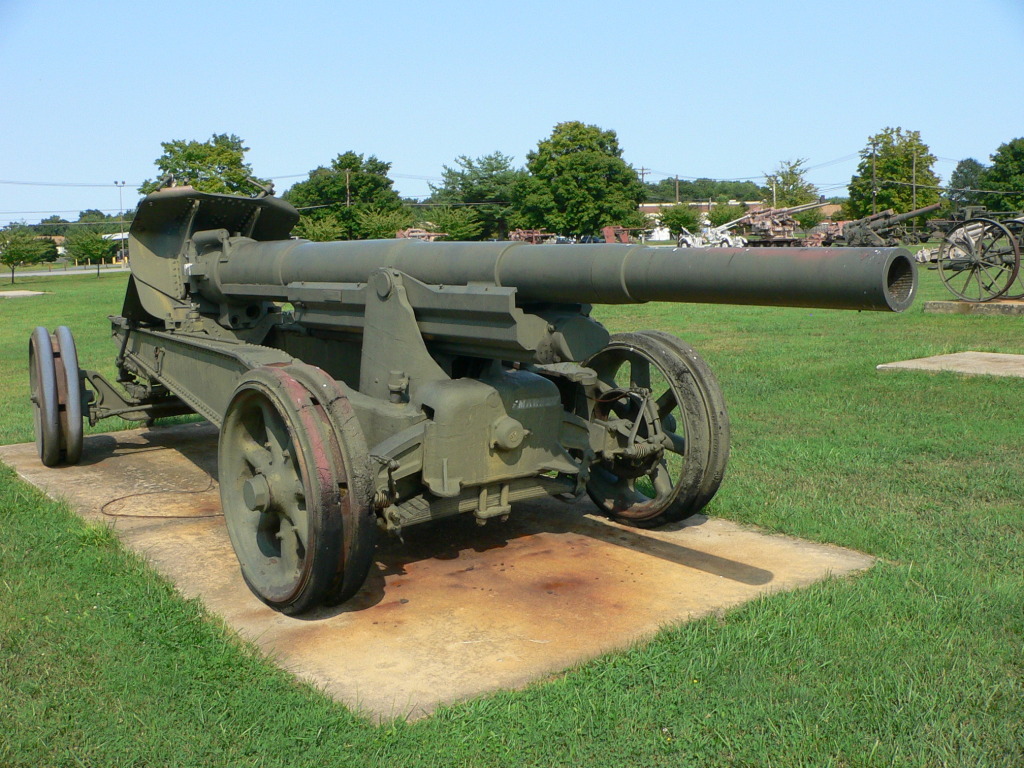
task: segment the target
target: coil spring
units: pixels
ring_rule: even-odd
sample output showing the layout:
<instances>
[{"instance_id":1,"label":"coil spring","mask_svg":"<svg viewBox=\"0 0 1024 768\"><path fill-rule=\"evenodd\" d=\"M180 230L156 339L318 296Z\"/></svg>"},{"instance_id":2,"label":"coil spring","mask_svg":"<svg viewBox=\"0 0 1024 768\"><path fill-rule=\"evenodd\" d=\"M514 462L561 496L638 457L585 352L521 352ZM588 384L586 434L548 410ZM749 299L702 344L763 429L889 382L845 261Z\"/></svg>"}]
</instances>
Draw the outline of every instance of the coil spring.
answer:
<instances>
[{"instance_id":1,"label":"coil spring","mask_svg":"<svg viewBox=\"0 0 1024 768\"><path fill-rule=\"evenodd\" d=\"M625 453L628 457L635 459L644 459L652 455L657 451L657 447L649 443L638 443L631 446Z\"/></svg>"}]
</instances>

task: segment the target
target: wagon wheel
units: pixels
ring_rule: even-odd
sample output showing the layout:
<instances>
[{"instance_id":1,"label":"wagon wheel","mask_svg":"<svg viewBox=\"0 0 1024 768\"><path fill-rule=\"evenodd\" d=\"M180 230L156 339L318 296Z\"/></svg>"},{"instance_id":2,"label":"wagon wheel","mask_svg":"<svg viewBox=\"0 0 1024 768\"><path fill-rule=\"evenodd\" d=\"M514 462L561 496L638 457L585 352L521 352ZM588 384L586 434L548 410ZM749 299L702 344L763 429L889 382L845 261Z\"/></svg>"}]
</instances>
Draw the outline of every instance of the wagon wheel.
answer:
<instances>
[{"instance_id":1,"label":"wagon wheel","mask_svg":"<svg viewBox=\"0 0 1024 768\"><path fill-rule=\"evenodd\" d=\"M680 520L699 512L715 495L724 474L729 452L729 424L721 390L711 370L689 345L656 330L614 335L608 345L585 363L598 373L598 382L593 391L594 406L592 420L606 429L607 441L591 471L587 492L601 511L620 522L641 527L653 527Z\"/></svg>"},{"instance_id":2,"label":"wagon wheel","mask_svg":"<svg viewBox=\"0 0 1024 768\"><path fill-rule=\"evenodd\" d=\"M369 475L351 461L366 461L365 442L354 418L341 431L335 428L330 397L310 390L307 366L262 367L243 375L229 404L220 435L218 457L222 506L228 531L246 583L258 597L274 609L296 615L320 604L342 601L360 589L369 567L374 528L368 488Z\"/></svg>"},{"instance_id":3,"label":"wagon wheel","mask_svg":"<svg viewBox=\"0 0 1024 768\"><path fill-rule=\"evenodd\" d=\"M1004 227L1009 230L1014 239L1019 253L1024 243L1024 219L1019 218L1001 222ZM1005 299L1018 300L1024 297L1024 275L1019 268L1018 273L1015 281L1001 297Z\"/></svg>"},{"instance_id":4,"label":"wagon wheel","mask_svg":"<svg viewBox=\"0 0 1024 768\"><path fill-rule=\"evenodd\" d=\"M53 349L50 335L45 327L36 327L30 336L29 357L30 396L33 408L35 442L40 460L45 466L52 467L59 464L62 457L57 375Z\"/></svg>"},{"instance_id":5,"label":"wagon wheel","mask_svg":"<svg viewBox=\"0 0 1024 768\"><path fill-rule=\"evenodd\" d=\"M937 264L942 281L953 294L966 301L981 302L992 300L1004 294L1017 277L1020 264L1020 255L1017 243L1010 231L999 223L988 219L973 219L964 222L946 235L939 249Z\"/></svg>"}]
</instances>

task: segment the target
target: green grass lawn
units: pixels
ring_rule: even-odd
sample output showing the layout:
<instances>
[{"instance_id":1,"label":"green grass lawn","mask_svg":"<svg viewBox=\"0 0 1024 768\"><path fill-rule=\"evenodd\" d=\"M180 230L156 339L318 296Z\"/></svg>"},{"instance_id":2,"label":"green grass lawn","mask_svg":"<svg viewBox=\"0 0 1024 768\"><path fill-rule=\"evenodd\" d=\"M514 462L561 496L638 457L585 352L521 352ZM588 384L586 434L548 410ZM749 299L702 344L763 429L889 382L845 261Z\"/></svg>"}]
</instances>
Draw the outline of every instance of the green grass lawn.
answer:
<instances>
[{"instance_id":1,"label":"green grass lawn","mask_svg":"<svg viewBox=\"0 0 1024 768\"><path fill-rule=\"evenodd\" d=\"M519 691L495 694L442 710L423 721L375 726L272 666L194 601L185 601L104 529L89 526L0 467L0 766L553 766L1021 766L1024 755L1024 379L875 371L878 363L964 350L1024 353L1024 318L924 315L919 302L904 315L811 310L662 304L596 310L613 331L660 327L696 345L718 375L730 406L733 440L731 464L709 514L866 551L882 560L864 575L764 598L717 617L665 628L651 641L579 666ZM28 336L34 324L72 326L83 366L110 372L116 351L105 316L119 311L125 275L20 279L16 287L49 291L49 296L0 302L0 443L32 440L25 367ZM934 272L921 271L923 298L947 298Z\"/></svg>"}]
</instances>

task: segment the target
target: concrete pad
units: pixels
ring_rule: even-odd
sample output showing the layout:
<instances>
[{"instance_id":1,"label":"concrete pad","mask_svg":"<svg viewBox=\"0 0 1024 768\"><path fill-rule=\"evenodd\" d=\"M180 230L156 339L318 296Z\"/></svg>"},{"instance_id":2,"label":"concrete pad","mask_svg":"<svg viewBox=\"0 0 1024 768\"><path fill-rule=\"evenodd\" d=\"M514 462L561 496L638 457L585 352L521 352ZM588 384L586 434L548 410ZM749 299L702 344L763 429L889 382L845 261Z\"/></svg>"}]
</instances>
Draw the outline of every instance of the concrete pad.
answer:
<instances>
[{"instance_id":1,"label":"concrete pad","mask_svg":"<svg viewBox=\"0 0 1024 768\"><path fill-rule=\"evenodd\" d=\"M984 375L1024 377L1024 355L966 351L958 353L940 355L878 365L877 370L898 370L902 369L932 371L949 371L972 375Z\"/></svg>"},{"instance_id":2,"label":"concrete pad","mask_svg":"<svg viewBox=\"0 0 1024 768\"><path fill-rule=\"evenodd\" d=\"M19 298L39 295L43 295L44 292L24 290L7 290L3 291L0 291L0 298Z\"/></svg>"},{"instance_id":3,"label":"concrete pad","mask_svg":"<svg viewBox=\"0 0 1024 768\"><path fill-rule=\"evenodd\" d=\"M288 618L265 607L243 584L221 517L215 473L217 432L208 423L87 436L82 461L77 467L46 469L37 459L34 444L0 447L0 458L52 496L66 498L85 519L110 523L128 546L140 552L186 596L200 598L243 637L254 642L276 662L346 704L376 719L423 716L438 706L500 689L516 688L607 651L625 648L654 634L659 628L732 607L765 593L802 587L827 577L868 569L874 558L853 551L762 533L722 520L701 517L655 532L626 528L587 514L590 502L566 504L553 500L518 505L508 521L479 526L468 515L407 529L404 542L383 536L366 587L345 605L300 618Z\"/></svg>"},{"instance_id":4,"label":"concrete pad","mask_svg":"<svg viewBox=\"0 0 1024 768\"><path fill-rule=\"evenodd\" d=\"M995 315L1024 315L1024 301L1019 300L997 299L984 302L968 302L960 300L950 300L930 301L924 302L923 313L942 314Z\"/></svg>"}]
</instances>

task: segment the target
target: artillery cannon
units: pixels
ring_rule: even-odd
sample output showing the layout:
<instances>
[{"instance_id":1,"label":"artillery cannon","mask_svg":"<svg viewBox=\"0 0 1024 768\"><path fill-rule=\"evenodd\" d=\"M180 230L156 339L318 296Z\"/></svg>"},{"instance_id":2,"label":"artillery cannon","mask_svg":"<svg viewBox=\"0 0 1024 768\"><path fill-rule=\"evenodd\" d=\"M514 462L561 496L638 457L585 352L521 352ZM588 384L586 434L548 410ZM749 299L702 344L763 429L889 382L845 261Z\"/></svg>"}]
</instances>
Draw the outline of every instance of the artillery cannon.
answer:
<instances>
[{"instance_id":1,"label":"artillery cannon","mask_svg":"<svg viewBox=\"0 0 1024 768\"><path fill-rule=\"evenodd\" d=\"M725 247L766 246L779 247L800 245L803 241L793 236L798 224L793 215L825 206L827 202L820 201L786 208L766 208L747 212L735 219L714 227L706 219L706 214L702 214L703 219L700 235L695 235L684 227L681 232L677 242L677 247ZM751 238L730 232L737 227L749 228Z\"/></svg>"},{"instance_id":2,"label":"artillery cannon","mask_svg":"<svg viewBox=\"0 0 1024 768\"><path fill-rule=\"evenodd\" d=\"M1024 232L1024 217L1000 222L989 218L971 218L953 227L944 237L934 258L942 281L950 292L964 301L979 303L999 298L1018 299L1024 297L1024 286L1020 285L1021 237Z\"/></svg>"},{"instance_id":3,"label":"artillery cannon","mask_svg":"<svg viewBox=\"0 0 1024 768\"><path fill-rule=\"evenodd\" d=\"M910 236L902 224L907 221L935 210L941 207L941 202L900 214L896 214L891 209L847 223L835 240L849 247L893 247Z\"/></svg>"},{"instance_id":4,"label":"artillery cannon","mask_svg":"<svg viewBox=\"0 0 1024 768\"><path fill-rule=\"evenodd\" d=\"M376 534L464 512L482 522L507 516L516 502L544 496L572 499L587 493L606 516L635 526L655 526L689 517L709 503L723 479L729 450L729 420L716 377L691 347L671 335L651 330L612 336L589 315L591 303L706 302L899 311L909 306L916 292L915 262L901 249L777 249L768 256L744 249L688 250L600 244L570 248L519 243L431 243L414 240L318 243L287 238L299 215L289 204L273 197L254 199L202 193L186 187L159 191L142 200L130 232L131 271L121 316L111 317L121 389L78 364L70 331L37 328L30 340L30 376L39 454L44 464L75 463L82 453L82 417L93 423L110 415L140 421L194 411L219 426L218 471L223 514L245 580L261 601L288 614L346 600L360 589L371 563Z\"/></svg>"}]
</instances>

